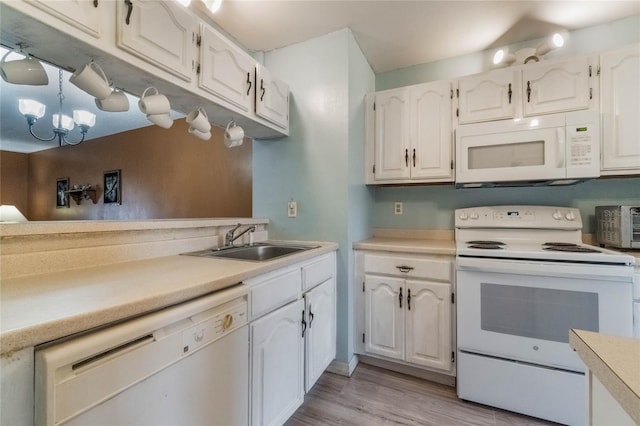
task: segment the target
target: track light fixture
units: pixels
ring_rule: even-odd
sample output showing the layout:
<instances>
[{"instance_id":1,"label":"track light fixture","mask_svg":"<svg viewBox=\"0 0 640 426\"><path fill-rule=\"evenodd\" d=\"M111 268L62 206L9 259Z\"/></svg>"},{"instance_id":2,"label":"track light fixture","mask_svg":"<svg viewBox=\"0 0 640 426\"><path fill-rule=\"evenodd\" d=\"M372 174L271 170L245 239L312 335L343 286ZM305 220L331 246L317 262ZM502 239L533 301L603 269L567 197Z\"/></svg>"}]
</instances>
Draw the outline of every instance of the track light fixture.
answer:
<instances>
[{"instance_id":1,"label":"track light fixture","mask_svg":"<svg viewBox=\"0 0 640 426\"><path fill-rule=\"evenodd\" d=\"M510 53L508 48L502 48L496 51L493 57L493 66L508 66L515 63L521 64L525 64L532 61L539 62L541 57L545 55L551 51L564 46L565 42L568 37L568 33L556 33L546 38L537 48L524 48L512 53Z\"/></svg>"}]
</instances>

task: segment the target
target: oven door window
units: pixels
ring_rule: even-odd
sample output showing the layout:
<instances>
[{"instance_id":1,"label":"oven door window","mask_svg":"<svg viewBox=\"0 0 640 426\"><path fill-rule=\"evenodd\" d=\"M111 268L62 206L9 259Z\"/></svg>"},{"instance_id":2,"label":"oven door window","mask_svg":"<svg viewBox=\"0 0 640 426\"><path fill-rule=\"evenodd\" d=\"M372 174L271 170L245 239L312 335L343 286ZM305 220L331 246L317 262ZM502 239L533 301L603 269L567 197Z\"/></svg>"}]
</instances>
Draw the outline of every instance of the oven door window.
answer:
<instances>
[{"instance_id":1,"label":"oven door window","mask_svg":"<svg viewBox=\"0 0 640 426\"><path fill-rule=\"evenodd\" d=\"M551 341L568 343L568 330L573 328L592 331L599 331L599 302L597 293L553 289L492 284L488 283L481 283L481 326L482 330L517 336Z\"/></svg>"}]
</instances>

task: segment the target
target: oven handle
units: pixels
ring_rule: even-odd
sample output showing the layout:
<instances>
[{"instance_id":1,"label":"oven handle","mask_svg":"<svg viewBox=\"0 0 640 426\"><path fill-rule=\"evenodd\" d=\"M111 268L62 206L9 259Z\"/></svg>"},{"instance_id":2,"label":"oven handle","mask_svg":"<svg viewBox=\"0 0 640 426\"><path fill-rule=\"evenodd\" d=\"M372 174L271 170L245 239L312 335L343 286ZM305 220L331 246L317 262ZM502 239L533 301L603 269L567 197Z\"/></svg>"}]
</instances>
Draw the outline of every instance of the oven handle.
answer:
<instances>
[{"instance_id":1,"label":"oven handle","mask_svg":"<svg viewBox=\"0 0 640 426\"><path fill-rule=\"evenodd\" d=\"M516 260L481 258L460 257L456 258L456 270L461 271L470 271L490 273L503 273L507 274L541 276L576 278L592 280L596 279L610 281L631 282L633 278L633 267L622 265L574 264L555 262L546 262L542 260Z\"/></svg>"}]
</instances>

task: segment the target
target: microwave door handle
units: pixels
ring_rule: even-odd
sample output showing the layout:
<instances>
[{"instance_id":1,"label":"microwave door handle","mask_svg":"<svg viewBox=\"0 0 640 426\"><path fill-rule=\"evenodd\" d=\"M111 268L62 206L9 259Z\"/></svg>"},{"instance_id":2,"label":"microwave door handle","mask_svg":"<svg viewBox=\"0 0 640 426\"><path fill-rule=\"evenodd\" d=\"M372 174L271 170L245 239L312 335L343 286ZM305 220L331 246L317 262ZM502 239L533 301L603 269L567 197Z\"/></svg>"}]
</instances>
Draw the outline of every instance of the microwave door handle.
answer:
<instances>
[{"instance_id":1,"label":"microwave door handle","mask_svg":"<svg viewBox=\"0 0 640 426\"><path fill-rule=\"evenodd\" d=\"M557 164L557 168L564 168L566 160L566 150L565 143L566 145L565 136L565 129L560 127L556 129L556 136L557 142L556 146Z\"/></svg>"}]
</instances>

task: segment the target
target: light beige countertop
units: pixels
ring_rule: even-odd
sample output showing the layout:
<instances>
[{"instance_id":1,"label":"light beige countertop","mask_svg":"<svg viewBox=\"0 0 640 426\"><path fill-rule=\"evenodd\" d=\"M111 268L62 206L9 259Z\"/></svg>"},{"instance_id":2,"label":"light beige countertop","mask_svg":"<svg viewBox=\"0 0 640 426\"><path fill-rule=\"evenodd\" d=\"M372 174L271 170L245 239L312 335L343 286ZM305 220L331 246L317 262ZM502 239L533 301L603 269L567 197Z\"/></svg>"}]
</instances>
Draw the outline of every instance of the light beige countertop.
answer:
<instances>
[{"instance_id":1,"label":"light beige countertop","mask_svg":"<svg viewBox=\"0 0 640 426\"><path fill-rule=\"evenodd\" d=\"M174 255L73 270L5 279L1 282L0 305L0 353L4 354L138 315L188 300L239 283L244 280L336 250L338 246L334 243L317 243L320 247L265 262L259 262Z\"/></svg>"},{"instance_id":2,"label":"light beige countertop","mask_svg":"<svg viewBox=\"0 0 640 426\"><path fill-rule=\"evenodd\" d=\"M636 423L640 425L640 339L626 338L606 335L594 332L579 330L571 330L569 338L570 346L575 350L589 370L595 375L609 392Z\"/></svg>"},{"instance_id":3,"label":"light beige countertop","mask_svg":"<svg viewBox=\"0 0 640 426\"><path fill-rule=\"evenodd\" d=\"M364 250L413 253L422 254L449 255L455 256L456 252L455 247L455 241L451 240L435 239L424 239L393 237L373 237L373 238L358 242L353 245L353 249Z\"/></svg>"}]
</instances>

